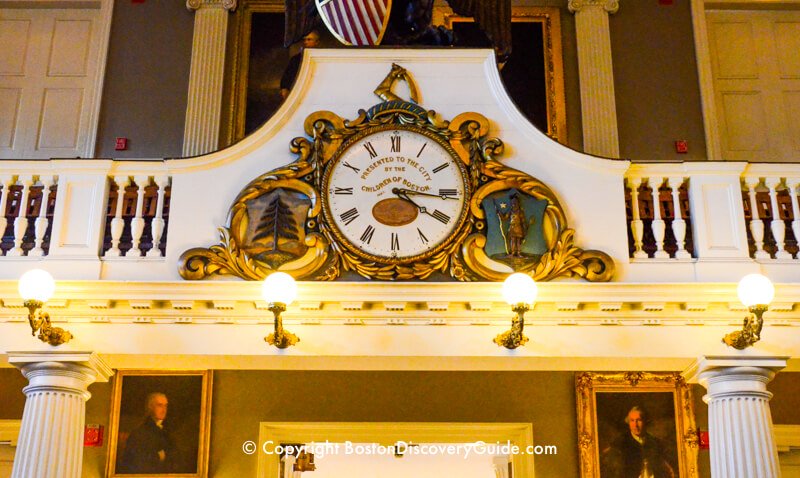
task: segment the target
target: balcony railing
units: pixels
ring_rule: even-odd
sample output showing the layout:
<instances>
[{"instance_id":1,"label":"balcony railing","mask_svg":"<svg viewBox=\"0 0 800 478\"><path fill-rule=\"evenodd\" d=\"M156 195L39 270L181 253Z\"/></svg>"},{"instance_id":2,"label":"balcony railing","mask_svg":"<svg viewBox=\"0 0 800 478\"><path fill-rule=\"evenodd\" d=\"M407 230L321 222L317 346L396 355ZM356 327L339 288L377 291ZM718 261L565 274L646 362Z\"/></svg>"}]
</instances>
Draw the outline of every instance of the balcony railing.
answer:
<instances>
[{"instance_id":1,"label":"balcony railing","mask_svg":"<svg viewBox=\"0 0 800 478\"><path fill-rule=\"evenodd\" d=\"M271 166L249 165L258 172L240 170L236 165L222 173L206 166L194 169L183 167L181 161L52 160L48 161L0 161L0 279L14 279L35 260L56 263L66 277L123 280L176 280L180 253L191 247L207 247L217 242L216 228L223 225L228 206L247 181ZM609 215L607 224L627 224L626 231L616 226L600 232L578 228L579 238L600 237L607 244L628 244L628 257L615 255L619 281L722 281L734 265L736 275L747 267L783 267L777 281L800 281L799 265L800 211L798 204L800 164L756 164L721 162L691 163L633 163L619 178L625 203L604 192L602 200L580 204L564 204L567 210L583 207ZM698 272L701 263L715 264L711 276Z\"/></svg>"}]
</instances>

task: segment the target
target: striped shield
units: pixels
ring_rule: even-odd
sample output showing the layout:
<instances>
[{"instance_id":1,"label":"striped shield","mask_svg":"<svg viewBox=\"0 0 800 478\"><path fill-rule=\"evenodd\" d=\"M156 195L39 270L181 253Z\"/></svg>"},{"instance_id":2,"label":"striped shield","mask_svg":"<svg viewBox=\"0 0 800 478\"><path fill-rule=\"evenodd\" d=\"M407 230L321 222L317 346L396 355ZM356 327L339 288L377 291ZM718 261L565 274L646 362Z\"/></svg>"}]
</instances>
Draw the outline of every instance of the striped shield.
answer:
<instances>
[{"instance_id":1,"label":"striped shield","mask_svg":"<svg viewBox=\"0 0 800 478\"><path fill-rule=\"evenodd\" d=\"M388 23L389 14L392 0L315 0L318 12L329 30L339 41L346 45L363 46L376 45L380 44Z\"/></svg>"}]
</instances>

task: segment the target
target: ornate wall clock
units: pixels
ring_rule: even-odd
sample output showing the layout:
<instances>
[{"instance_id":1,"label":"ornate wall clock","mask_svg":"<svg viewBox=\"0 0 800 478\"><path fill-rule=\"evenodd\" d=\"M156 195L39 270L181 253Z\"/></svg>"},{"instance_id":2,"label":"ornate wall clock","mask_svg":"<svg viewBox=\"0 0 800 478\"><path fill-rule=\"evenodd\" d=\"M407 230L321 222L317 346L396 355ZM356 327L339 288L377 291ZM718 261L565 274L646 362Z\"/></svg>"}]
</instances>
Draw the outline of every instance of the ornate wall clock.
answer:
<instances>
[{"instance_id":1,"label":"ornate wall clock","mask_svg":"<svg viewBox=\"0 0 800 478\"><path fill-rule=\"evenodd\" d=\"M258 281L277 269L302 279L333 280L350 271L367 278L384 280L429 279L435 272L461 280L502 280L513 271L525 272L538 281L571 275L594 281L609 281L615 268L611 257L599 251L585 251L574 245L574 231L567 227L566 216L554 193L542 182L493 159L504 150L501 140L489 137L489 121L479 113L465 112L448 121L414 103L402 100L391 92L394 82L407 81L414 102L418 91L408 72L396 65L374 92L384 100L349 121L329 111L317 111L306 118L304 128L308 137L298 137L291 141L290 150L298 156L294 162L256 178L239 194L231 208L229 226L221 229L221 244L210 247L190 249L181 256L180 274L187 279L199 279L220 273Z\"/></svg>"},{"instance_id":2,"label":"ornate wall clock","mask_svg":"<svg viewBox=\"0 0 800 478\"><path fill-rule=\"evenodd\" d=\"M335 238L350 251L368 260L390 264L405 264L429 258L448 244L449 240L465 222L468 210L466 200L470 193L465 165L454 149L437 134L417 126L391 123L368 128L350 138L335 155L326 169L322 186L324 216Z\"/></svg>"}]
</instances>

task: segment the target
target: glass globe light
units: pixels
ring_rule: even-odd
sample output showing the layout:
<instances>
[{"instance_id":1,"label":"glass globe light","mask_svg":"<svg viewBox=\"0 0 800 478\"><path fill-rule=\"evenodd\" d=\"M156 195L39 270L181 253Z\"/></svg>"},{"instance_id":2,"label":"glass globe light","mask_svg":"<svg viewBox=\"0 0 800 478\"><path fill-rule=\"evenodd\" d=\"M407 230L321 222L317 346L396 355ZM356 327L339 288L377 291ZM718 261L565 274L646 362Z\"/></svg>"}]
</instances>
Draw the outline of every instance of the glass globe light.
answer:
<instances>
[{"instance_id":1,"label":"glass globe light","mask_svg":"<svg viewBox=\"0 0 800 478\"><path fill-rule=\"evenodd\" d=\"M774 286L770 280L765 276L760 274L750 274L745 276L740 280L737 288L737 292L739 299L745 306L750 307L757 305L767 305L773 300L775 292Z\"/></svg>"},{"instance_id":2,"label":"glass globe light","mask_svg":"<svg viewBox=\"0 0 800 478\"><path fill-rule=\"evenodd\" d=\"M297 294L297 286L293 277L287 273L281 272L274 272L265 279L262 285L262 296L267 303L280 303L288 305L294 300Z\"/></svg>"},{"instance_id":3,"label":"glass globe light","mask_svg":"<svg viewBox=\"0 0 800 478\"><path fill-rule=\"evenodd\" d=\"M53 295L55 291L55 282L51 274L44 270L40 269L32 269L23 274L18 281L18 290L20 295L25 301L34 300L41 302L47 302Z\"/></svg>"},{"instance_id":4,"label":"glass globe light","mask_svg":"<svg viewBox=\"0 0 800 478\"><path fill-rule=\"evenodd\" d=\"M538 291L536 283L529 275L522 273L514 273L507 277L502 287L502 294L507 303L511 305L523 304L532 304L536 299Z\"/></svg>"}]
</instances>

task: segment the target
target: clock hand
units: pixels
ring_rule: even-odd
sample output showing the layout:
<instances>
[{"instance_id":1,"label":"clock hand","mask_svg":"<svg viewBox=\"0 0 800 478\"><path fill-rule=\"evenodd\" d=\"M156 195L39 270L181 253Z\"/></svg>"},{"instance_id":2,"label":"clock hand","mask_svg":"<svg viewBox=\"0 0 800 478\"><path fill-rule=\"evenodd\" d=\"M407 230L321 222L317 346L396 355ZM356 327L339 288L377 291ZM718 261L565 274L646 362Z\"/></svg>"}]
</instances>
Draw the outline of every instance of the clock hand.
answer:
<instances>
[{"instance_id":1,"label":"clock hand","mask_svg":"<svg viewBox=\"0 0 800 478\"><path fill-rule=\"evenodd\" d=\"M439 195L421 192L405 189L399 188L395 188L392 193L396 190L407 195L417 195L435 197L443 199L443 200L448 199L452 199L457 200L458 198L454 196L446 195Z\"/></svg>"},{"instance_id":2,"label":"clock hand","mask_svg":"<svg viewBox=\"0 0 800 478\"><path fill-rule=\"evenodd\" d=\"M427 208L418 204L411 199L407 195L407 191L403 189L399 188L393 188L391 192L399 198L408 202L414 206L417 207L420 212L426 214L433 216L430 212L428 212Z\"/></svg>"}]
</instances>

